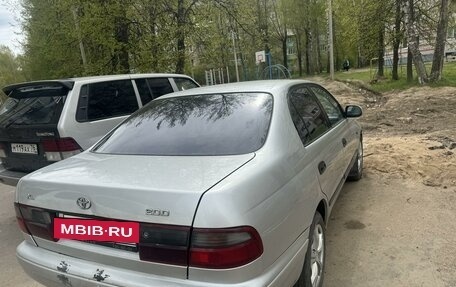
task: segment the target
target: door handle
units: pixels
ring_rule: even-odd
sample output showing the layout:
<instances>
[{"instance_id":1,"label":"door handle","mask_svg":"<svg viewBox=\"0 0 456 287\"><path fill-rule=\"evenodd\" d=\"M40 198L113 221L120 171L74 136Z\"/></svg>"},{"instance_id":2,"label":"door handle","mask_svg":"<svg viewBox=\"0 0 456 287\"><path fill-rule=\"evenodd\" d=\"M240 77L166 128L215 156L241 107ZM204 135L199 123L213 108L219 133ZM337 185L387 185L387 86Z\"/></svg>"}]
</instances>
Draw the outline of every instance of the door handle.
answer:
<instances>
[{"instance_id":1,"label":"door handle","mask_svg":"<svg viewBox=\"0 0 456 287\"><path fill-rule=\"evenodd\" d=\"M347 144L347 140L344 138L342 138L342 143L344 148Z\"/></svg>"},{"instance_id":2,"label":"door handle","mask_svg":"<svg viewBox=\"0 0 456 287\"><path fill-rule=\"evenodd\" d=\"M318 169L321 176L325 171L326 169L326 163L323 161L321 161L318 165Z\"/></svg>"}]
</instances>

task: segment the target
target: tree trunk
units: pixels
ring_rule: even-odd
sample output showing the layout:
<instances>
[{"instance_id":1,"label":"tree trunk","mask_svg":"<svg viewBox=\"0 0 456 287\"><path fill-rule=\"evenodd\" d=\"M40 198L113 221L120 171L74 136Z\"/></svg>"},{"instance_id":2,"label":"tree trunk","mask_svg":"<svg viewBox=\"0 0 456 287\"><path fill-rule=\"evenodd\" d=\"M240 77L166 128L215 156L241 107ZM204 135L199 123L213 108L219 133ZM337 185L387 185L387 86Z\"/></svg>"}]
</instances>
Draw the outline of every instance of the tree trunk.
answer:
<instances>
[{"instance_id":1,"label":"tree trunk","mask_svg":"<svg viewBox=\"0 0 456 287\"><path fill-rule=\"evenodd\" d=\"M121 16L115 18L115 39L119 46L116 50L114 56L113 67L115 72L124 73L128 73L130 72L128 48L129 40L128 23L127 25L125 10Z\"/></svg>"},{"instance_id":2,"label":"tree trunk","mask_svg":"<svg viewBox=\"0 0 456 287\"><path fill-rule=\"evenodd\" d=\"M379 27L378 34L378 68L377 77L379 78L383 78L384 76L384 46L385 28L384 23L382 22ZM381 21L383 21L382 18Z\"/></svg>"},{"instance_id":3,"label":"tree trunk","mask_svg":"<svg viewBox=\"0 0 456 287\"><path fill-rule=\"evenodd\" d=\"M408 0L404 2L404 8L406 28L407 43L410 50L417 74L419 83L424 84L429 81L427 73L422 57L422 55L419 49L419 43L418 30L416 20L414 16L414 0Z\"/></svg>"},{"instance_id":4,"label":"tree trunk","mask_svg":"<svg viewBox=\"0 0 456 287\"><path fill-rule=\"evenodd\" d=\"M177 57L175 73L181 74L184 73L185 63L185 22L186 22L185 15L184 0L178 0L177 15Z\"/></svg>"},{"instance_id":5,"label":"tree trunk","mask_svg":"<svg viewBox=\"0 0 456 287\"><path fill-rule=\"evenodd\" d=\"M321 58L320 43L320 36L318 32L318 29L316 29L315 32L316 46L317 60L316 67L317 73L322 73L323 70Z\"/></svg>"},{"instance_id":6,"label":"tree trunk","mask_svg":"<svg viewBox=\"0 0 456 287\"><path fill-rule=\"evenodd\" d=\"M284 67L288 68L288 64L287 49L287 41L288 37L286 28L285 26L284 32L284 36L282 40L282 45L283 63Z\"/></svg>"},{"instance_id":7,"label":"tree trunk","mask_svg":"<svg viewBox=\"0 0 456 287\"><path fill-rule=\"evenodd\" d=\"M301 42L301 35L299 32L295 31L296 39L297 58L298 64L299 76L302 76L303 74L302 63L302 59Z\"/></svg>"},{"instance_id":8,"label":"tree trunk","mask_svg":"<svg viewBox=\"0 0 456 287\"><path fill-rule=\"evenodd\" d=\"M396 10L395 13L395 25L394 29L393 48L393 54L392 79L394 80L398 80L399 78L398 72L399 56L399 49L401 37L401 0L396 0L395 5Z\"/></svg>"},{"instance_id":9,"label":"tree trunk","mask_svg":"<svg viewBox=\"0 0 456 287\"><path fill-rule=\"evenodd\" d=\"M407 57L407 82L411 83L413 80L413 58L411 53L410 48L408 48Z\"/></svg>"},{"instance_id":10,"label":"tree trunk","mask_svg":"<svg viewBox=\"0 0 456 287\"><path fill-rule=\"evenodd\" d=\"M310 31L307 29L305 29L306 50L305 55L306 53L306 72L308 75L312 74L312 52L311 45L312 37Z\"/></svg>"},{"instance_id":11,"label":"tree trunk","mask_svg":"<svg viewBox=\"0 0 456 287\"><path fill-rule=\"evenodd\" d=\"M440 11L439 20L437 28L437 34L435 46L434 53L433 61L431 70L430 81L433 82L439 81L441 78L445 53L445 45L447 33L448 24L449 16L449 0L441 0L441 4Z\"/></svg>"}]
</instances>

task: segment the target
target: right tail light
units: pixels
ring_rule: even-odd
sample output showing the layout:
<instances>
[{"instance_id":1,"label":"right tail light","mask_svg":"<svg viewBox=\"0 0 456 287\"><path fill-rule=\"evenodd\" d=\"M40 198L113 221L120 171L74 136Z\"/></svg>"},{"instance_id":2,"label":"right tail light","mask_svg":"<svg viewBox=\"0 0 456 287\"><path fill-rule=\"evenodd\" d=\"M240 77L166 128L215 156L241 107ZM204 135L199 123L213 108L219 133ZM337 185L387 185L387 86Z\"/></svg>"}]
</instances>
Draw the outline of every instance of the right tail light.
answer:
<instances>
[{"instance_id":1,"label":"right tail light","mask_svg":"<svg viewBox=\"0 0 456 287\"><path fill-rule=\"evenodd\" d=\"M143 224L141 224L140 233L139 254L141 260L161 263L212 269L227 269L241 266L249 263L260 257L263 252L263 247L261 239L257 231L252 227L246 226L230 228L195 228L191 230L189 227Z\"/></svg>"}]
</instances>

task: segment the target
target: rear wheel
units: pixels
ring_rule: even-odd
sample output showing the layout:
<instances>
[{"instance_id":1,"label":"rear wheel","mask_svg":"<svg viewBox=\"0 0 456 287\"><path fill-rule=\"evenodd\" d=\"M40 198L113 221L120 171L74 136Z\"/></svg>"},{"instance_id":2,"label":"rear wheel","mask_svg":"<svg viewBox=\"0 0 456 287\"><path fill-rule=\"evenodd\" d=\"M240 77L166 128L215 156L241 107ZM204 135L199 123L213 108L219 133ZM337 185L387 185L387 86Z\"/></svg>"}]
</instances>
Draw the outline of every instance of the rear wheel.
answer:
<instances>
[{"instance_id":1,"label":"rear wheel","mask_svg":"<svg viewBox=\"0 0 456 287\"><path fill-rule=\"evenodd\" d=\"M317 212L314 217L311 227L309 235L309 243L305 258L303 269L300 277L294 286L295 287L321 287L323 284L325 261L326 248L325 241L325 225L322 216Z\"/></svg>"},{"instance_id":2,"label":"rear wheel","mask_svg":"<svg viewBox=\"0 0 456 287\"><path fill-rule=\"evenodd\" d=\"M363 142L361 137L360 140L357 152L356 159L350 172L347 179L351 181L357 181L361 179L362 178L363 170Z\"/></svg>"}]
</instances>

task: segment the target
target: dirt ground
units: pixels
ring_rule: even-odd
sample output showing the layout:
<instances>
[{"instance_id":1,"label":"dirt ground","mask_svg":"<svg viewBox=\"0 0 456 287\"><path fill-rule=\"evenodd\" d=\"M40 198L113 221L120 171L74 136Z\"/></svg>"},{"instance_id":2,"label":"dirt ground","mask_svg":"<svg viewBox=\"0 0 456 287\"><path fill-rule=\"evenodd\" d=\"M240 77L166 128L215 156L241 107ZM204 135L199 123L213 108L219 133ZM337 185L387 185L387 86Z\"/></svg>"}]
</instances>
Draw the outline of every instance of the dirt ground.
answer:
<instances>
[{"instance_id":1,"label":"dirt ground","mask_svg":"<svg viewBox=\"0 0 456 287\"><path fill-rule=\"evenodd\" d=\"M333 211L328 227L328 248L325 287L348 286L433 286L452 287L456 286L456 105L456 88L438 88L420 87L401 92L392 92L381 95L361 89L354 83L322 81L324 85L343 103L356 103L363 107L364 114L360 121L364 130L364 178L359 182L346 185Z\"/></svg>"}]
</instances>

